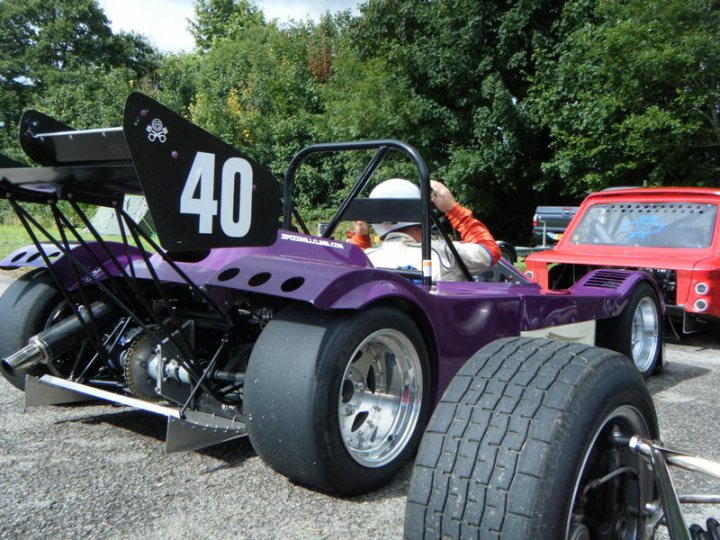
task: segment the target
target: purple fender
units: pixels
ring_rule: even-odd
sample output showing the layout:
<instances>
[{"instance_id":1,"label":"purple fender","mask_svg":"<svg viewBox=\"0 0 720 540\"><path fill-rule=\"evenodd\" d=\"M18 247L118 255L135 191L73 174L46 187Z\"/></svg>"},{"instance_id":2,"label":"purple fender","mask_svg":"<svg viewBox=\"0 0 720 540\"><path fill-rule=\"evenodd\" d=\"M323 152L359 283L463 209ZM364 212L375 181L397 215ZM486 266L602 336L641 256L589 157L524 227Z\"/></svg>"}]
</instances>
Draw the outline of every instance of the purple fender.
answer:
<instances>
[{"instance_id":1,"label":"purple fender","mask_svg":"<svg viewBox=\"0 0 720 540\"><path fill-rule=\"evenodd\" d=\"M204 258L195 262L178 262L174 263L197 285L205 287L220 299L232 297L234 293L256 293L309 303L322 310L337 309L358 309L385 297L401 297L417 304L422 291L408 280L389 272L375 269L361 249L351 244L280 230L275 243L267 247L246 247L214 249ZM158 255L154 255L150 261L159 279L168 282L184 283L182 277ZM150 273L143 262L134 265L139 278L150 278Z\"/></svg>"},{"instance_id":2,"label":"purple fender","mask_svg":"<svg viewBox=\"0 0 720 540\"><path fill-rule=\"evenodd\" d=\"M90 276L99 281L123 275L121 271L104 248L98 242L88 242L85 246L78 244L71 245L70 252L88 271L86 275L80 276L89 282ZM69 291L78 288L69 256L65 254L53 244L43 243L41 247L57 274L59 280ZM28 245L14 251L0 262L0 269L12 269L25 267L46 268L46 262L36 245ZM127 267L131 261L137 266L137 261L143 261L139 250L133 246L125 247L122 243L106 242L107 247L123 269Z\"/></svg>"},{"instance_id":3,"label":"purple fender","mask_svg":"<svg viewBox=\"0 0 720 540\"><path fill-rule=\"evenodd\" d=\"M522 324L523 330L531 330L552 326L568 324L595 319L611 318L619 315L626 305L632 292L639 283L646 282L654 288L661 305L661 312L665 311L663 296L655 280L643 272L619 270L596 270L585 275L568 290L541 290L540 294L526 297L523 303Z\"/></svg>"}]
</instances>

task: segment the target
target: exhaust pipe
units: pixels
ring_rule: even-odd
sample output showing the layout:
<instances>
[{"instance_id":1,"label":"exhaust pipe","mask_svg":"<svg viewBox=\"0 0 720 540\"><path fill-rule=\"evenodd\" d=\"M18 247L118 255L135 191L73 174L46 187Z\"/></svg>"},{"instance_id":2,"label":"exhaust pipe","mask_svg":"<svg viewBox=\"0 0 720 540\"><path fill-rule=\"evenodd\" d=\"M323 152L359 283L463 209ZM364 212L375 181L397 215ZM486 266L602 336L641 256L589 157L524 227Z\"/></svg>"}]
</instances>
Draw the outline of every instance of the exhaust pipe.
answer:
<instances>
[{"instance_id":1,"label":"exhaust pipe","mask_svg":"<svg viewBox=\"0 0 720 540\"><path fill-rule=\"evenodd\" d=\"M27 371L33 366L40 363L47 362L51 357L43 343L39 338L40 335L30 337L29 344L2 361L2 367L9 375L14 376Z\"/></svg>"},{"instance_id":2,"label":"exhaust pipe","mask_svg":"<svg viewBox=\"0 0 720 540\"><path fill-rule=\"evenodd\" d=\"M101 325L111 322L115 315L115 310L111 305L104 302L94 302L90 307L91 317L86 308L80 308L79 316L83 322L79 321L77 316L71 316L64 319L57 324L30 338L27 345L13 354L2 360L2 368L12 376L25 373L34 366L43 363L48 363L53 359L71 350L77 343L78 339L83 333L83 324L89 324L94 321Z\"/></svg>"}]
</instances>

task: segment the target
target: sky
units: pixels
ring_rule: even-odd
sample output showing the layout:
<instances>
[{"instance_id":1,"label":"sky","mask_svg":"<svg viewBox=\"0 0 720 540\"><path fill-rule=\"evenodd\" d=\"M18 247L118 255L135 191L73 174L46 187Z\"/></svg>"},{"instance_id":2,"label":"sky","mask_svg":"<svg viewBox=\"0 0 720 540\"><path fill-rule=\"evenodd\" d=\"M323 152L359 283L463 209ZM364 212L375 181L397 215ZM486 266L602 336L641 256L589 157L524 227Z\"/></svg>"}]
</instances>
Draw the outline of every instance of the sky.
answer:
<instances>
[{"instance_id":1,"label":"sky","mask_svg":"<svg viewBox=\"0 0 720 540\"><path fill-rule=\"evenodd\" d=\"M193 16L193 0L98 0L104 10L114 32L123 31L132 31L146 36L156 47L165 52L191 51L194 45L193 38L187 28L188 24L187 20ZM277 19L282 23L292 19L299 20L310 18L316 21L328 10L332 12L350 8L355 9L361 0L255 0L255 4L264 12L266 19Z\"/></svg>"}]
</instances>

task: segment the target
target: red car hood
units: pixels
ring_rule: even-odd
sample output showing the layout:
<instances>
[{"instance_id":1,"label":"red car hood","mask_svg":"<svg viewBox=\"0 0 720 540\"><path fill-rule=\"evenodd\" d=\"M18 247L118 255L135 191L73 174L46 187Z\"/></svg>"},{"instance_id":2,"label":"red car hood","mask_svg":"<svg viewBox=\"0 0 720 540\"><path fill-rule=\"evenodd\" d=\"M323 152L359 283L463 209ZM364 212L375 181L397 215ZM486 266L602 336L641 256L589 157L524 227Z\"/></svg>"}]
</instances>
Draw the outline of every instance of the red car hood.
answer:
<instances>
[{"instance_id":1,"label":"red car hood","mask_svg":"<svg viewBox=\"0 0 720 540\"><path fill-rule=\"evenodd\" d=\"M553 249L532 254L525 260L529 263L557 263L584 264L596 266L612 266L632 268L655 268L679 270L692 270L702 259L717 259L717 255L713 254L712 249L672 249L635 247L629 248L610 246L573 246L573 253Z\"/></svg>"}]
</instances>

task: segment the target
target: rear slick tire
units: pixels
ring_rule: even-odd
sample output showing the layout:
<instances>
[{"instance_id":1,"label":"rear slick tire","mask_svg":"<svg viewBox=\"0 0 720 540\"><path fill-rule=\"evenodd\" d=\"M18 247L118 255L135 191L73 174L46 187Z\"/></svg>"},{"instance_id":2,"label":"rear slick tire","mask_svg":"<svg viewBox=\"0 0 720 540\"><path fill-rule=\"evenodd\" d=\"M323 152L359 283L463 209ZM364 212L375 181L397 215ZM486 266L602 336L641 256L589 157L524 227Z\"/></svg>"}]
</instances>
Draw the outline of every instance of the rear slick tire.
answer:
<instances>
[{"instance_id":1,"label":"rear slick tire","mask_svg":"<svg viewBox=\"0 0 720 540\"><path fill-rule=\"evenodd\" d=\"M615 431L650 438L659 437L654 406L641 376L626 357L604 349L543 339L509 338L491 343L473 356L455 376L431 418L416 459L410 485L405 520L405 538L463 538L560 539L588 538L600 531L621 531L620 538L637 538L645 518L637 512L653 496L653 478L639 457L610 439ZM593 487L589 482L603 477L616 470L615 479Z\"/></svg>"},{"instance_id":2,"label":"rear slick tire","mask_svg":"<svg viewBox=\"0 0 720 540\"><path fill-rule=\"evenodd\" d=\"M37 334L49 326L52 322L54 313L64 302L63 297L57 289L48 271L44 269L35 269L23 275L12 283L0 297L0 358L6 358L28 344L29 338ZM0 374L14 386L22 391L25 387L25 374L10 374L0 363ZM41 365L32 368L28 371L28 375L39 376L50 372L47 366Z\"/></svg>"},{"instance_id":3,"label":"rear slick tire","mask_svg":"<svg viewBox=\"0 0 720 540\"><path fill-rule=\"evenodd\" d=\"M355 312L322 312L310 306L292 305L280 312L264 329L253 349L245 379L244 404L250 441L258 455L275 470L296 482L322 490L346 495L363 493L377 488L388 482L416 450L429 413L430 399L430 370L426 346L418 327L407 314L389 307L376 307Z\"/></svg>"}]
</instances>

